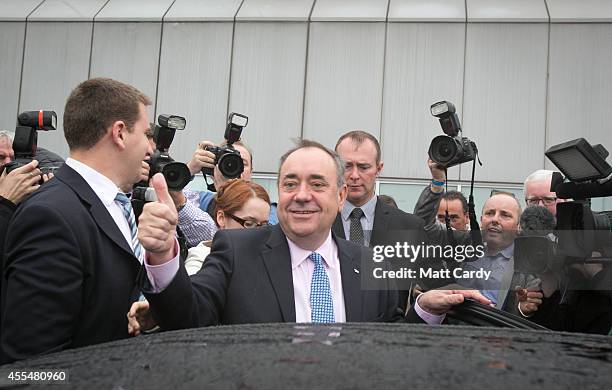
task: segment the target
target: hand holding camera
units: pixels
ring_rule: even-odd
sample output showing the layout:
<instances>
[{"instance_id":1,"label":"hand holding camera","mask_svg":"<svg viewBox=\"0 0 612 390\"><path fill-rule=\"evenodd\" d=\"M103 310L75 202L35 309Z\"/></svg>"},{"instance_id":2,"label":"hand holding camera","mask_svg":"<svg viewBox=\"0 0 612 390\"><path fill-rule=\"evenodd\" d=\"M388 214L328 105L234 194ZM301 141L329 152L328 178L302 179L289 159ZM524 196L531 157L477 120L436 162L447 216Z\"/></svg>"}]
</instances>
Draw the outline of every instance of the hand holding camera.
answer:
<instances>
[{"instance_id":1,"label":"hand holding camera","mask_svg":"<svg viewBox=\"0 0 612 390\"><path fill-rule=\"evenodd\" d=\"M437 163L431 159L428 159L428 166L432 175L432 179L439 182L445 182L446 180L446 173L443 167L442 167Z\"/></svg>"},{"instance_id":2,"label":"hand holding camera","mask_svg":"<svg viewBox=\"0 0 612 390\"><path fill-rule=\"evenodd\" d=\"M194 175L198 173L204 169L214 169L215 163L215 154L207 150L208 147L214 147L214 143L208 140L204 140L199 142L198 146L193 155L191 160L187 164L191 174Z\"/></svg>"},{"instance_id":3,"label":"hand holding camera","mask_svg":"<svg viewBox=\"0 0 612 390\"><path fill-rule=\"evenodd\" d=\"M9 173L6 169L0 177L0 196L1 196L15 204L19 204L21 202L29 195L35 191L40 187L41 171L37 168L38 164L38 161L34 160L26 164L13 169Z\"/></svg>"}]
</instances>

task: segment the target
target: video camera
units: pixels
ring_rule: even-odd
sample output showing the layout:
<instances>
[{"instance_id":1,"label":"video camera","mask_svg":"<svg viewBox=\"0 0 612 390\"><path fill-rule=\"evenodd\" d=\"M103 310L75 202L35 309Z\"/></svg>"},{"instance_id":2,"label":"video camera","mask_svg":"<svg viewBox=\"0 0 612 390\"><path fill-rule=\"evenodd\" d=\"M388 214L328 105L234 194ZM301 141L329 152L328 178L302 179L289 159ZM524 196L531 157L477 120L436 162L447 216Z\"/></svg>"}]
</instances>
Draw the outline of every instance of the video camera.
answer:
<instances>
[{"instance_id":1,"label":"video camera","mask_svg":"<svg viewBox=\"0 0 612 390\"><path fill-rule=\"evenodd\" d=\"M248 122L248 117L238 113L230 113L227 124L224 136L227 145L223 147L207 146L204 149L211 152L215 155L215 164L223 176L229 179L241 177L240 176L244 170L244 164L240 152L233 147L233 143L239 140L244 127L246 127ZM205 175L213 176L213 168L202 168L202 174Z\"/></svg>"},{"instance_id":2,"label":"video camera","mask_svg":"<svg viewBox=\"0 0 612 390\"><path fill-rule=\"evenodd\" d=\"M477 154L477 148L475 143L467 138L459 136L461 129L461 125L458 117L455 111L455 107L452 103L445 101L441 101L433 104L430 108L431 114L439 119L443 131L446 135L437 136L432 141L429 148L429 157L441 167L447 168L474 160Z\"/></svg>"},{"instance_id":3,"label":"video camera","mask_svg":"<svg viewBox=\"0 0 612 390\"><path fill-rule=\"evenodd\" d=\"M591 257L594 251L600 251L605 255L605 248L612 248L612 211L593 212L590 207L590 198L612 196L612 168L605 160L609 154L602 145L591 146L583 137L551 147L544 153L565 176L557 172L553 173L550 191L555 192L558 198L574 200L556 204L556 223L541 222L551 217L534 217L534 225L544 231L538 233L535 229L530 233L525 234L515 240L515 266L518 272L539 274L558 271L565 265L577 263L606 263L612 259L604 257ZM521 218L521 227L526 214L553 214L543 207L534 206L526 209Z\"/></svg>"},{"instance_id":4,"label":"video camera","mask_svg":"<svg viewBox=\"0 0 612 390\"><path fill-rule=\"evenodd\" d=\"M0 169L0 175L5 168L8 174L13 170L29 163L34 159L37 149L38 130L48 131L51 130L56 130L57 122L57 114L53 111L48 111L40 110L38 111L28 111L20 113L17 119L18 123L16 127L15 134L12 147L14 151L15 158ZM43 175L44 174L52 173L60 167L39 167ZM40 184L43 182L41 177Z\"/></svg>"},{"instance_id":5,"label":"video camera","mask_svg":"<svg viewBox=\"0 0 612 390\"><path fill-rule=\"evenodd\" d=\"M153 132L153 138L157 147L150 159L147 161L150 167L149 178L159 172L163 174L170 190L181 191L191 180L191 174L186 164L174 161L170 156L168 152L170 146L174 138L176 130L183 130L186 126L186 122L185 118L174 115L158 115L158 123Z\"/></svg>"}]
</instances>

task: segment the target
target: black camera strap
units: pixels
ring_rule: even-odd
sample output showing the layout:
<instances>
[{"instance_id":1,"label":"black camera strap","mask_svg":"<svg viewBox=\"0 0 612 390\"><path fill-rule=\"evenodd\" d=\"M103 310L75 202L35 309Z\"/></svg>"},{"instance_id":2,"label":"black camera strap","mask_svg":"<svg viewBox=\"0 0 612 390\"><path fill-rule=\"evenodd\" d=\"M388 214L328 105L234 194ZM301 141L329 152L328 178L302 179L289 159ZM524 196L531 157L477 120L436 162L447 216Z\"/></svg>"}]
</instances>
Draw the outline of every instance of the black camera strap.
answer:
<instances>
[{"instance_id":1,"label":"black camera strap","mask_svg":"<svg viewBox=\"0 0 612 390\"><path fill-rule=\"evenodd\" d=\"M453 246L456 246L457 244L455 236L454 236L450 221L450 218L448 210L448 201L446 202L445 217L445 221L447 237L449 244ZM445 179L446 177L445 184L445 192L448 193L448 178L447 169L448 168L444 167Z\"/></svg>"},{"instance_id":2,"label":"black camera strap","mask_svg":"<svg viewBox=\"0 0 612 390\"><path fill-rule=\"evenodd\" d=\"M470 186L470 193L468 199L468 209L470 221L470 233L473 246L479 246L483 244L482 235L478 221L476 216L474 198L473 194L474 190L475 173L476 163L476 159L481 167L483 163L479 160L478 151L476 145L472 141L472 146L475 152L475 158L473 161L472 172Z\"/></svg>"}]
</instances>

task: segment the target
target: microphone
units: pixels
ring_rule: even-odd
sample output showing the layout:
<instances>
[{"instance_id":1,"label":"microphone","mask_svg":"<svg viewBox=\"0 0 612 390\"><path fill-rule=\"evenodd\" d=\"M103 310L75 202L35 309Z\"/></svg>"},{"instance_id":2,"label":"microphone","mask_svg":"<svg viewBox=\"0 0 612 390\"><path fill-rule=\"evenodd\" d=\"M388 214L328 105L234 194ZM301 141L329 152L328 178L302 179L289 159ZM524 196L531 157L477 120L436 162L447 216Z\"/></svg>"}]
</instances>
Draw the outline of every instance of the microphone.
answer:
<instances>
[{"instance_id":1,"label":"microphone","mask_svg":"<svg viewBox=\"0 0 612 390\"><path fill-rule=\"evenodd\" d=\"M556 224L556 220L554 216L546 207L540 206L530 206L525 209L522 214L520 220L520 225L523 236L546 236L554 231Z\"/></svg>"}]
</instances>

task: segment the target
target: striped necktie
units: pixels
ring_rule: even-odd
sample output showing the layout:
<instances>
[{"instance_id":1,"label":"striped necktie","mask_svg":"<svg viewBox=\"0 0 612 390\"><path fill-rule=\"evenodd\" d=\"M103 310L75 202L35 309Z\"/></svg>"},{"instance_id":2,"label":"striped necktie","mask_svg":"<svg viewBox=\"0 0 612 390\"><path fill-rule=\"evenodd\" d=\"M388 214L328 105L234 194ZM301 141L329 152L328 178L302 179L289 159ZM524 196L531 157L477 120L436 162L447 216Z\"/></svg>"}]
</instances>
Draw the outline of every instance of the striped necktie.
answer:
<instances>
[{"instance_id":1,"label":"striped necktie","mask_svg":"<svg viewBox=\"0 0 612 390\"><path fill-rule=\"evenodd\" d=\"M124 215L128 223L131 233L131 247L136 257L140 260L143 253L143 249L141 244L138 239L137 234L138 232L133 211L130 200L124 193L119 192L114 199L119 202Z\"/></svg>"},{"instance_id":2,"label":"striped necktie","mask_svg":"<svg viewBox=\"0 0 612 390\"><path fill-rule=\"evenodd\" d=\"M315 268L312 276L310 297L311 311L311 321L315 323L331 323L335 321L331 291L329 279L323 264L323 260L320 254L314 252L308 257L315 263Z\"/></svg>"}]
</instances>

